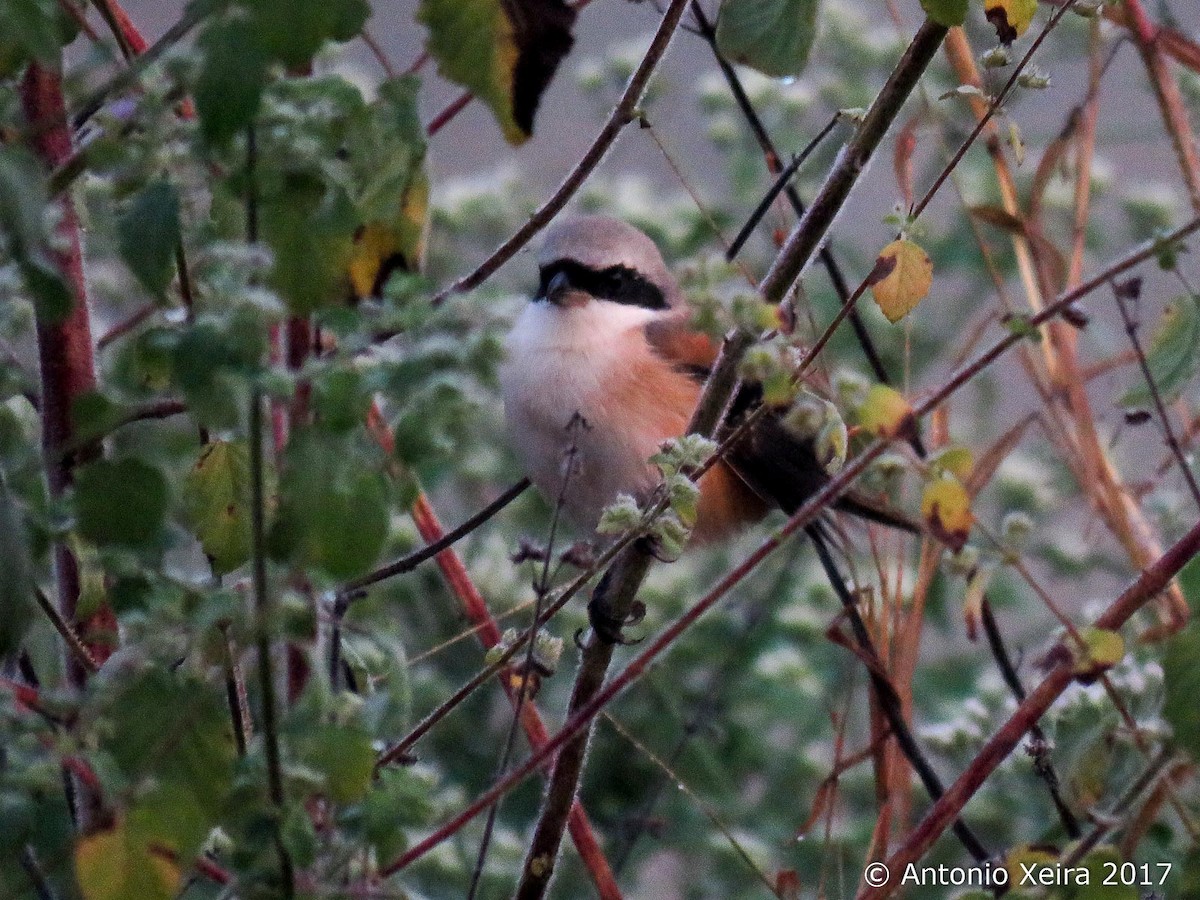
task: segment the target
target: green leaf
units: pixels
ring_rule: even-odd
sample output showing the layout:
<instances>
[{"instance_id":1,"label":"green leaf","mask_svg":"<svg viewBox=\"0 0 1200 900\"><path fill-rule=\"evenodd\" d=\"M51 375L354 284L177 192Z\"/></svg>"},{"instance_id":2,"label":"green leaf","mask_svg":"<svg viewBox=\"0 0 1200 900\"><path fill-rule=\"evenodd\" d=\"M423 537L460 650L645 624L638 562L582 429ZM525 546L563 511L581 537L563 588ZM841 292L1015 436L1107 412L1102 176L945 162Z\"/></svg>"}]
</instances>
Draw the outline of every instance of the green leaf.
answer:
<instances>
[{"instance_id":1,"label":"green leaf","mask_svg":"<svg viewBox=\"0 0 1200 900\"><path fill-rule=\"evenodd\" d=\"M211 22L197 40L197 48L203 55L203 65L193 93L203 137L210 145L223 146L249 125L258 111L267 77L268 57L250 26L247 16L234 14Z\"/></svg>"},{"instance_id":2,"label":"green leaf","mask_svg":"<svg viewBox=\"0 0 1200 900\"><path fill-rule=\"evenodd\" d=\"M13 76L27 61L36 61L50 66L58 60L61 46L69 42L74 33L74 28L61 4L51 0L7 0L3 13L4 27L0 31L0 77Z\"/></svg>"},{"instance_id":3,"label":"green leaf","mask_svg":"<svg viewBox=\"0 0 1200 900\"><path fill-rule=\"evenodd\" d=\"M83 468L78 475L75 498L79 530L84 536L98 544L113 544L139 548L152 544L159 537L167 508L168 489L166 480L158 469L140 460L129 458L117 461L97 461Z\"/></svg>"},{"instance_id":4,"label":"green leaf","mask_svg":"<svg viewBox=\"0 0 1200 900\"><path fill-rule=\"evenodd\" d=\"M1171 402L1179 396L1182 390L1194 376L1200 363L1200 298L1185 295L1175 299L1168 304L1145 353L1151 375L1164 402ZM1123 406L1145 405L1152 401L1151 391L1139 371L1138 382L1119 401Z\"/></svg>"},{"instance_id":5,"label":"green leaf","mask_svg":"<svg viewBox=\"0 0 1200 900\"><path fill-rule=\"evenodd\" d=\"M365 571L378 558L387 534L388 519L386 482L378 468L350 437L342 438L309 430L294 434L289 443L281 476L279 513L272 530L271 547L275 554L300 560L322 570L334 579L345 579Z\"/></svg>"},{"instance_id":6,"label":"green leaf","mask_svg":"<svg viewBox=\"0 0 1200 900\"><path fill-rule=\"evenodd\" d=\"M921 7L934 22L949 27L958 26L964 23L968 9L968 0L921 0Z\"/></svg>"},{"instance_id":7,"label":"green leaf","mask_svg":"<svg viewBox=\"0 0 1200 900\"><path fill-rule=\"evenodd\" d=\"M194 854L212 827L218 823L232 788L236 756L228 711L220 688L196 677L154 669L124 674L124 678L103 696L99 718L102 749L110 755L122 777L135 788L129 820L144 833L185 857Z\"/></svg>"},{"instance_id":8,"label":"green leaf","mask_svg":"<svg viewBox=\"0 0 1200 900\"><path fill-rule=\"evenodd\" d=\"M121 256L144 288L156 298L163 299L167 288L172 280L175 249L180 239L179 198L172 184L163 178L148 184L136 194L117 223Z\"/></svg>"},{"instance_id":9,"label":"green leaf","mask_svg":"<svg viewBox=\"0 0 1200 900\"><path fill-rule=\"evenodd\" d=\"M773 77L798 76L805 69L817 30L818 0L722 0L716 33L718 46L724 56Z\"/></svg>"},{"instance_id":10,"label":"green leaf","mask_svg":"<svg viewBox=\"0 0 1200 900\"><path fill-rule=\"evenodd\" d=\"M375 766L376 755L369 734L360 727L344 724L309 726L296 741L296 752L301 761L324 776L326 792L333 801L340 803L351 803L361 799L369 790Z\"/></svg>"},{"instance_id":11,"label":"green leaf","mask_svg":"<svg viewBox=\"0 0 1200 900\"><path fill-rule=\"evenodd\" d=\"M9 489L7 481L0 471L0 658L13 656L32 621L34 610L29 540L23 515L14 495Z\"/></svg>"},{"instance_id":12,"label":"green leaf","mask_svg":"<svg viewBox=\"0 0 1200 900\"><path fill-rule=\"evenodd\" d=\"M358 222L353 206L343 192L326 186L318 177L306 173L286 176L281 189L263 198L260 207L263 237L274 252L271 283L295 314L304 314L343 299L346 272L353 250L354 237Z\"/></svg>"},{"instance_id":13,"label":"green leaf","mask_svg":"<svg viewBox=\"0 0 1200 900\"><path fill-rule=\"evenodd\" d=\"M506 139L514 145L524 142L533 133L533 119L542 94L574 40L570 32L576 13L562 0L421 0L416 17L429 29L428 50L437 61L440 75L468 88L492 110Z\"/></svg>"},{"instance_id":14,"label":"green leaf","mask_svg":"<svg viewBox=\"0 0 1200 900\"><path fill-rule=\"evenodd\" d=\"M223 574L237 568L249 558L251 546L250 467L248 449L244 442L214 441L206 446L185 480L183 491L183 499L188 519L216 573Z\"/></svg>"},{"instance_id":15,"label":"green leaf","mask_svg":"<svg viewBox=\"0 0 1200 900\"><path fill-rule=\"evenodd\" d=\"M1190 626L1169 640L1166 647L1163 662L1165 693L1163 711L1163 716L1174 730L1177 743L1200 762L1200 703L1196 702L1200 694L1200 623L1193 622Z\"/></svg>"},{"instance_id":16,"label":"green leaf","mask_svg":"<svg viewBox=\"0 0 1200 900\"><path fill-rule=\"evenodd\" d=\"M37 305L39 315L52 320L63 319L72 307L72 298L51 253L43 215L48 202L44 178L39 165L29 152L20 147L0 146L0 228L4 231L9 247L29 291Z\"/></svg>"},{"instance_id":17,"label":"green leaf","mask_svg":"<svg viewBox=\"0 0 1200 900\"><path fill-rule=\"evenodd\" d=\"M253 0L246 5L252 12L254 29L270 57L293 69L305 66L327 41L347 42L361 31L370 14L368 0Z\"/></svg>"}]
</instances>

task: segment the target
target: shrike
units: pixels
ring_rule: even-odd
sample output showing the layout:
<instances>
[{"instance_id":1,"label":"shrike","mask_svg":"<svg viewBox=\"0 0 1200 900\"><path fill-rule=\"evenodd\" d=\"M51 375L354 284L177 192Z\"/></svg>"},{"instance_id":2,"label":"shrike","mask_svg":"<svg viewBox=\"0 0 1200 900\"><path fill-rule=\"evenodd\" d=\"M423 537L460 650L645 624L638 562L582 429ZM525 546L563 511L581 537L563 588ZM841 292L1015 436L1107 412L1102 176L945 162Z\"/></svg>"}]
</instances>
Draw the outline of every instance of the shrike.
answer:
<instances>
[{"instance_id":1,"label":"shrike","mask_svg":"<svg viewBox=\"0 0 1200 900\"><path fill-rule=\"evenodd\" d=\"M649 461L665 440L683 435L720 346L706 335L690 328L688 303L653 241L637 228L614 218L591 216L564 221L549 232L538 258L540 277L537 293L519 316L507 339L507 360L499 373L510 439L534 484L553 502L564 488L564 461L573 446L573 471L562 494L564 509L579 525L594 529L604 508L623 492L643 500L659 482L659 472ZM828 480L811 442L787 429L778 413L764 416L702 479L693 543L717 541L762 518L773 505L790 514ZM909 530L913 526L901 516L852 494L836 504L845 511ZM753 387L735 398L728 429L758 401ZM580 417L587 427L568 427Z\"/></svg>"}]
</instances>

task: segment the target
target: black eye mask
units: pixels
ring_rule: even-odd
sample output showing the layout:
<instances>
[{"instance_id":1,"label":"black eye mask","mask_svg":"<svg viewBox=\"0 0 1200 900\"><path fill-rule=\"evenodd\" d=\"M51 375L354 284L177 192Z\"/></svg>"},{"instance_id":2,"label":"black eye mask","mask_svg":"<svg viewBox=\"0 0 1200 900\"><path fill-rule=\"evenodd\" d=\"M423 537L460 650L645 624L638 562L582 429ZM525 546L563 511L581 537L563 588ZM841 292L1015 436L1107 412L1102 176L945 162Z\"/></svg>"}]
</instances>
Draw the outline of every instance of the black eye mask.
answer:
<instances>
[{"instance_id":1,"label":"black eye mask","mask_svg":"<svg viewBox=\"0 0 1200 900\"><path fill-rule=\"evenodd\" d=\"M601 270L596 270L570 260L557 260L540 268L540 281L535 300L546 300L549 283L556 275L563 274L572 288L585 292L598 299L655 310L664 310L669 308L662 291L643 276L628 267L618 265Z\"/></svg>"}]
</instances>

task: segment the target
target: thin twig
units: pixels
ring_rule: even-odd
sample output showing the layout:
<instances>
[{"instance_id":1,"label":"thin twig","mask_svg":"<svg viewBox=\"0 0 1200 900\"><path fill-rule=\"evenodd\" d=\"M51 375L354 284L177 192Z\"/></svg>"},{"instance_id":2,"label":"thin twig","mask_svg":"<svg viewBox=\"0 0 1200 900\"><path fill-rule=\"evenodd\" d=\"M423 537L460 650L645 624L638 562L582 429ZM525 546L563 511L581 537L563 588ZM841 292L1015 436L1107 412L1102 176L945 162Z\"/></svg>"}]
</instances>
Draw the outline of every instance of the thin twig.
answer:
<instances>
[{"instance_id":1,"label":"thin twig","mask_svg":"<svg viewBox=\"0 0 1200 900\"><path fill-rule=\"evenodd\" d=\"M761 149L769 172L777 176L782 170L782 164L776 147L751 101L735 69L721 54L717 45L715 28L704 13L697 0L693 0L692 11L697 23L697 31L709 46L728 85L736 103ZM860 347L877 380L890 385L890 379L867 328L858 313L854 311L849 319ZM844 304L849 296L849 288L845 277L831 250L826 244L819 251L818 258L825 270L840 301ZM796 188L790 183L784 187L784 193L798 219L803 219L806 208Z\"/></svg>"},{"instance_id":2,"label":"thin twig","mask_svg":"<svg viewBox=\"0 0 1200 900\"><path fill-rule=\"evenodd\" d=\"M788 187L802 165L830 133L840 120L840 116L836 112L814 138L779 172L771 186L750 215L728 248L725 255L728 261L735 259L743 246L779 195Z\"/></svg>"},{"instance_id":3,"label":"thin twig","mask_svg":"<svg viewBox=\"0 0 1200 900\"><path fill-rule=\"evenodd\" d=\"M978 137L1000 108L1011 92L1025 68L1042 43L1062 18L1074 4L1075 0L1069 0L1055 10L1016 66L1002 89L989 104L984 114L978 118L976 124L922 198L910 211L910 219L917 219Z\"/></svg>"},{"instance_id":4,"label":"thin twig","mask_svg":"<svg viewBox=\"0 0 1200 900\"><path fill-rule=\"evenodd\" d=\"M678 790L694 802L703 814L728 842L741 861L772 895L784 900L776 886L755 862L742 843L713 807L699 796L673 769L671 764L658 756L634 735L632 731L610 714L605 713L605 718L614 730L660 769L666 781L677 786Z\"/></svg>"},{"instance_id":5,"label":"thin twig","mask_svg":"<svg viewBox=\"0 0 1200 900\"><path fill-rule=\"evenodd\" d=\"M1093 814L1094 825L1092 830L1080 840L1062 858L1060 863L1065 869L1076 865L1112 831L1124 816L1128 815L1138 801L1150 788L1156 784L1175 757L1173 748L1163 746L1151 759L1143 773L1136 779L1112 806L1110 812L1102 816Z\"/></svg>"},{"instance_id":6,"label":"thin twig","mask_svg":"<svg viewBox=\"0 0 1200 900\"><path fill-rule=\"evenodd\" d=\"M1057 773L1054 768L1049 749L1050 745L1041 727L1036 724L1030 729L1035 772L1044 782L1066 832L1071 839L1077 839L1082 832L1078 820L1063 798ZM990 649L1005 682L1018 702L1024 701L1027 695L1003 640L990 600L985 594L982 604L981 619Z\"/></svg>"},{"instance_id":7,"label":"thin twig","mask_svg":"<svg viewBox=\"0 0 1200 900\"><path fill-rule=\"evenodd\" d=\"M900 696L889 678L860 613L855 599L848 589L831 554L823 532L817 522L805 528L833 589L840 601L866 665L878 705L888 723L897 745L917 774L931 799L936 800L944 794L944 787L908 725ZM991 856L978 837L960 818L953 823L953 831L976 862L984 862Z\"/></svg>"},{"instance_id":8,"label":"thin twig","mask_svg":"<svg viewBox=\"0 0 1200 900\"><path fill-rule=\"evenodd\" d=\"M520 496L532 484L528 478L521 478L487 505L456 527L445 533L442 537L395 561L350 581L341 588L339 594L352 600L366 588L392 577L409 572L425 561L434 557L480 527Z\"/></svg>"},{"instance_id":9,"label":"thin twig","mask_svg":"<svg viewBox=\"0 0 1200 900\"><path fill-rule=\"evenodd\" d=\"M225 0L210 0L210 2L198 2L188 5L180 19L165 32L161 38L130 61L128 66L82 101L71 121L72 127L77 131L105 104L112 95L125 91L135 83L138 77L166 51L175 45L208 15L223 4Z\"/></svg>"},{"instance_id":10,"label":"thin twig","mask_svg":"<svg viewBox=\"0 0 1200 900\"><path fill-rule=\"evenodd\" d=\"M1124 325L1125 331L1135 355L1148 389L1167 443L1177 462L1196 504L1200 509L1200 487L1176 435L1159 389L1138 336L1138 325L1129 311L1122 286L1114 285L1114 297ZM1196 302L1196 298L1189 297L1183 302Z\"/></svg>"},{"instance_id":11,"label":"thin twig","mask_svg":"<svg viewBox=\"0 0 1200 900\"><path fill-rule=\"evenodd\" d=\"M72 655L87 672L94 673L99 670L99 664L71 625L52 602L39 587L35 586L34 591L37 603L50 620L55 629L63 639L68 649Z\"/></svg>"},{"instance_id":12,"label":"thin twig","mask_svg":"<svg viewBox=\"0 0 1200 900\"><path fill-rule=\"evenodd\" d=\"M472 272L461 278L434 297L433 304L439 304L452 294L468 291L480 285L546 226L566 204L591 174L622 130L635 119L637 108L650 78L667 49L689 0L672 0L669 5L647 50L606 122L584 155L554 192L517 231Z\"/></svg>"},{"instance_id":13,"label":"thin twig","mask_svg":"<svg viewBox=\"0 0 1200 900\"><path fill-rule=\"evenodd\" d=\"M523 666L520 671L519 689L513 715L495 777L500 778L508 769L526 700L531 698L536 678L534 663L536 644L536 626L549 591L550 569L557 534L569 484L576 468L577 443L573 443L566 455L562 481L552 515L539 578L534 583L535 603L531 628L535 636L527 645ZM467 900L474 900L481 879L500 806L499 800L488 810L484 831L468 891ZM569 432L585 426L580 416L576 415L568 426Z\"/></svg>"}]
</instances>

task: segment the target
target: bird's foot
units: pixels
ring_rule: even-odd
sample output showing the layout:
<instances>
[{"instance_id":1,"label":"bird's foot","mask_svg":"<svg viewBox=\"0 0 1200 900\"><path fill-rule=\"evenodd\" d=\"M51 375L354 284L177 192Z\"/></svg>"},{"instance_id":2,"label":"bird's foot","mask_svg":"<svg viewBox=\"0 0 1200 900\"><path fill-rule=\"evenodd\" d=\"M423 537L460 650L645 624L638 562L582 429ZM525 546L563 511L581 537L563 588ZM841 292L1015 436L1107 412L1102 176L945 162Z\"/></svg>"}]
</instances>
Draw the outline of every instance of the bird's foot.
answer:
<instances>
[{"instance_id":1,"label":"bird's foot","mask_svg":"<svg viewBox=\"0 0 1200 900\"><path fill-rule=\"evenodd\" d=\"M607 601L595 598L588 603L588 615L591 628L598 639L610 645L631 645L640 643L641 639L629 639L624 636L623 629L627 626L639 624L644 618L646 613L645 604L635 599L629 611L625 616L617 616L613 614ZM580 636L577 632L576 644L580 644Z\"/></svg>"}]
</instances>

